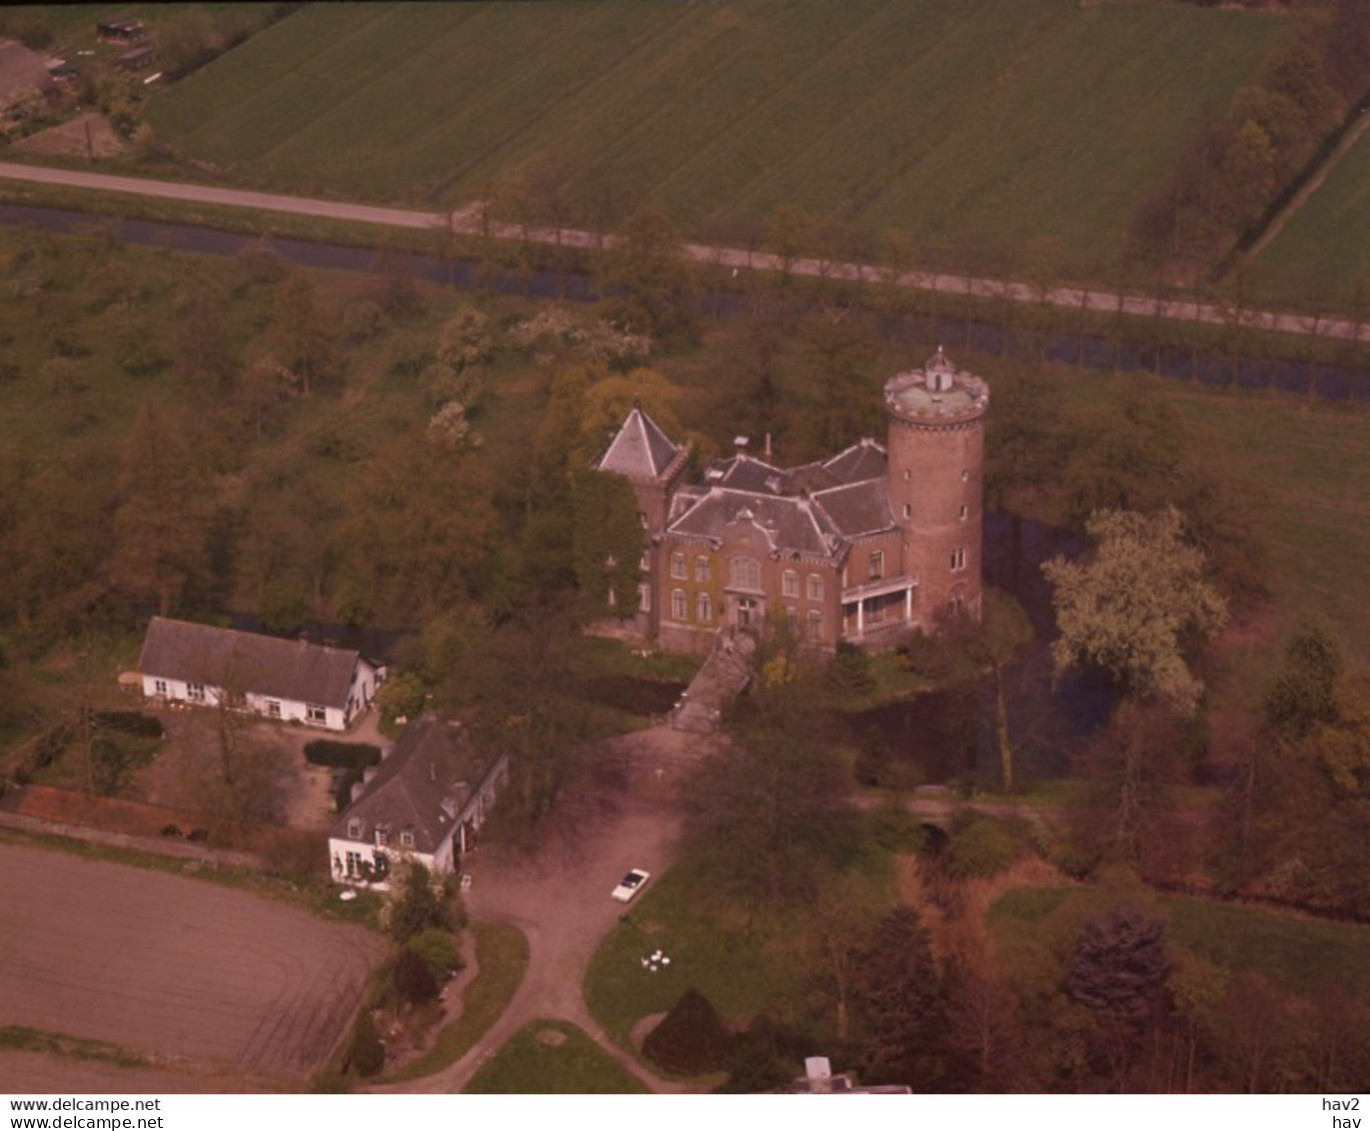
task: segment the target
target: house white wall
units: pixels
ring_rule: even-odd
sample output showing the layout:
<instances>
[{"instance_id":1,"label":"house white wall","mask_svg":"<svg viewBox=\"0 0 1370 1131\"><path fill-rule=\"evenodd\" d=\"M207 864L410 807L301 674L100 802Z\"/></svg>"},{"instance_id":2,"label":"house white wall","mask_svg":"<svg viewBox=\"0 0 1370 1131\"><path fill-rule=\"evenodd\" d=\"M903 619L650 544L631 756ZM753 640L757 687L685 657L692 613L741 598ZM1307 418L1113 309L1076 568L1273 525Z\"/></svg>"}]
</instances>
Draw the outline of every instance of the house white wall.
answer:
<instances>
[{"instance_id":1,"label":"house white wall","mask_svg":"<svg viewBox=\"0 0 1370 1131\"><path fill-rule=\"evenodd\" d=\"M454 856L450 837L446 838L437 853L432 855L406 848L394 842L382 847L366 841L329 837L330 871L335 882L365 886L360 870L361 863L375 869L377 853L384 854L392 867L397 860L404 858L422 863L434 877L450 874L454 871ZM388 891L388 885L383 882L372 886Z\"/></svg>"},{"instance_id":2,"label":"house white wall","mask_svg":"<svg viewBox=\"0 0 1370 1131\"><path fill-rule=\"evenodd\" d=\"M246 709L268 718L294 722L336 731L345 731L350 722L373 700L376 683L376 670L363 662L369 673L369 679L354 674L353 689L348 701L354 706L350 714L341 709L248 692L245 696ZM215 707L224 702L225 696L223 689L210 685L194 685L182 680L143 674L143 694L150 699Z\"/></svg>"}]
</instances>

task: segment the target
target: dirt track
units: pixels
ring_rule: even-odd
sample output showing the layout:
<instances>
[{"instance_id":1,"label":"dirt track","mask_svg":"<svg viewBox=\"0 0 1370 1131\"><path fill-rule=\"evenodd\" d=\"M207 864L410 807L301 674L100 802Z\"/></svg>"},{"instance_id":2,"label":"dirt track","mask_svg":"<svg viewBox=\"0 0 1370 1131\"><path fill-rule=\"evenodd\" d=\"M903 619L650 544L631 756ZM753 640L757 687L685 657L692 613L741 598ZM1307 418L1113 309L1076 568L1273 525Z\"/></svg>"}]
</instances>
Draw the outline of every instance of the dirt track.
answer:
<instances>
[{"instance_id":1,"label":"dirt track","mask_svg":"<svg viewBox=\"0 0 1370 1131\"><path fill-rule=\"evenodd\" d=\"M250 1073L298 1078L319 1066L332 1051L358 1005L370 970L383 952L383 943L358 928L323 923L303 912L207 882L5 844L0 857L0 1022L106 1041L129 1048Z\"/></svg>"}]
</instances>

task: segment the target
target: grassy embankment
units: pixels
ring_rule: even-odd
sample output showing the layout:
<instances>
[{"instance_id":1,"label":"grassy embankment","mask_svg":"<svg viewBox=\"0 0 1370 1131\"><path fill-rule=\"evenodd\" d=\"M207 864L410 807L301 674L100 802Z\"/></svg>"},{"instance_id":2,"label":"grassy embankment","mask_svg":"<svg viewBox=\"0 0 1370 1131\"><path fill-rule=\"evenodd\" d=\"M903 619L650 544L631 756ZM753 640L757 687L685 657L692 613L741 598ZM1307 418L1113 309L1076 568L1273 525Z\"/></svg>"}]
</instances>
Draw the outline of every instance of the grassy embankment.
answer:
<instances>
[{"instance_id":1,"label":"grassy embankment","mask_svg":"<svg viewBox=\"0 0 1370 1131\"><path fill-rule=\"evenodd\" d=\"M299 11L157 97L147 114L159 137L188 158L211 162L231 180L289 190L451 206L477 196L510 172L545 159L566 165L563 197L585 214L627 186L653 194L690 228L753 226L782 201L841 215L868 238L890 225L908 230L923 253L952 253L958 266L1012 268L1033 239L1058 241L1049 256L1064 274L1090 276L1120 268L1124 233L1137 206L1166 177L1178 155L1258 68L1287 25L1265 13L1213 11L1178 5L1079 6L1066 0L1006 0L970 11L953 0L860 0L855 4L713 5L616 3L423 6L313 6Z\"/></svg>"},{"instance_id":2,"label":"grassy embankment","mask_svg":"<svg viewBox=\"0 0 1370 1131\"><path fill-rule=\"evenodd\" d=\"M454 1063L469 1050L503 1012L523 979L529 960L528 941L516 927L473 923L470 928L475 936L478 973L463 992L463 1014L439 1033L432 1048L422 1056L383 1078L384 1083L396 1083L428 1076ZM488 1090L516 1090L493 1088Z\"/></svg>"},{"instance_id":3,"label":"grassy embankment","mask_svg":"<svg viewBox=\"0 0 1370 1131\"><path fill-rule=\"evenodd\" d=\"M495 1057L478 1072L462 1091L468 1094L607 1094L644 1093L650 1091L611 1058L575 1026L560 1021L533 1021L514 1036Z\"/></svg>"}]
</instances>

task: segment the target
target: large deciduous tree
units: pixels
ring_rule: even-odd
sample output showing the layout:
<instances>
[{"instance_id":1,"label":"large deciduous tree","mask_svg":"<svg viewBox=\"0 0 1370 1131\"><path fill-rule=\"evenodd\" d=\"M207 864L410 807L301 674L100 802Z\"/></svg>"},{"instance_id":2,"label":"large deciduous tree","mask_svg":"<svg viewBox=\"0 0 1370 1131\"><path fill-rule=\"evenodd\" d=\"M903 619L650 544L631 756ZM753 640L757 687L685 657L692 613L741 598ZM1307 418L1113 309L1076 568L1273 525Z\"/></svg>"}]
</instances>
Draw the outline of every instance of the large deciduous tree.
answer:
<instances>
[{"instance_id":1,"label":"large deciduous tree","mask_svg":"<svg viewBox=\"0 0 1370 1131\"><path fill-rule=\"evenodd\" d=\"M115 577L131 593L156 599L160 615L168 615L189 581L208 570L207 544L212 510L212 486L181 439L181 433L175 423L146 401L125 443L118 483L119 502L114 521L118 545L114 561Z\"/></svg>"},{"instance_id":2,"label":"large deciduous tree","mask_svg":"<svg viewBox=\"0 0 1370 1131\"><path fill-rule=\"evenodd\" d=\"M1055 588L1053 599L1060 635L1052 650L1058 673L1086 661L1109 671L1128 692L1140 698L1162 701L1181 711L1192 712L1197 706L1204 686L1186 665L1186 653L1193 645L1215 634L1226 622L1226 601L1204 578L1205 556L1184 538L1184 519L1174 507L1152 514L1107 510L1096 513L1086 526L1097 547L1085 562L1071 562L1059 557L1042 564L1043 572Z\"/></svg>"}]
</instances>

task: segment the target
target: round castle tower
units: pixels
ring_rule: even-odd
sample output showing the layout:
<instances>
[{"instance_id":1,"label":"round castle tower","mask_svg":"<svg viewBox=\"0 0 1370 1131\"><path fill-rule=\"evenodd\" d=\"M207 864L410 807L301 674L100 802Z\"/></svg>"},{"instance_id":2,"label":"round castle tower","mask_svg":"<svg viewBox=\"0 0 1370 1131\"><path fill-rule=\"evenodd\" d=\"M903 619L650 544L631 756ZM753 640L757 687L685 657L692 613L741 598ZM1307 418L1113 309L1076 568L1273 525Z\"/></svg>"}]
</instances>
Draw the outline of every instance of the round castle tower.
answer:
<instances>
[{"instance_id":1,"label":"round castle tower","mask_svg":"<svg viewBox=\"0 0 1370 1131\"><path fill-rule=\"evenodd\" d=\"M962 609L978 619L980 614L983 530L984 430L990 390L985 381L955 367L940 346L924 367L898 375L885 383L884 398L888 419L888 497L893 516L902 530L905 570L918 580L914 615L925 631L933 631L943 610Z\"/></svg>"}]
</instances>

